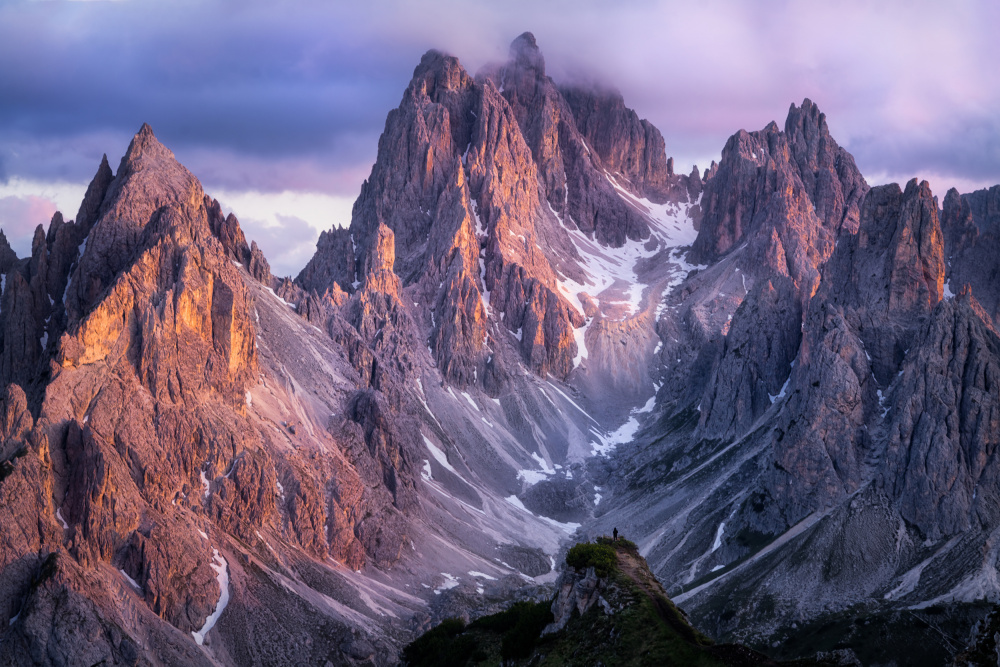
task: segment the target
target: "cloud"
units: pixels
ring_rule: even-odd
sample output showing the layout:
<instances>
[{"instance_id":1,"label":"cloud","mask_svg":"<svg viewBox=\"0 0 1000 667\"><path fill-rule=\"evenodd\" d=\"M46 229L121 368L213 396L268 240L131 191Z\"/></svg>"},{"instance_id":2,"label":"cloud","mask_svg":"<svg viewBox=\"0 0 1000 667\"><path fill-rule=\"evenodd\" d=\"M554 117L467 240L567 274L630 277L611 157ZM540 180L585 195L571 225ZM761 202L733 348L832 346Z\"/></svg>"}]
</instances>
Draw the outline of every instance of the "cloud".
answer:
<instances>
[{"instance_id":1,"label":"cloud","mask_svg":"<svg viewBox=\"0 0 1000 667\"><path fill-rule=\"evenodd\" d=\"M981 185L1000 182L996 111L1000 104L1000 41L993 35L1000 22L1000 6L988 0L965 0L945 5L927 1L804 3L790 0L681 2L637 0L609 4L599 0L508 1L444 0L416 3L406 0L353 3L211 0L197 3L11 2L0 4L0 174L38 181L88 182L105 151L115 163L142 122L150 122L159 137L211 190L270 192L305 191L354 198L373 163L387 112L396 106L421 54L431 47L451 52L473 73L487 62L504 59L511 39L525 30L534 31L552 76L562 82L595 82L619 88L627 104L660 128L679 171L717 159L728 136L740 128L759 129L773 119L782 125L789 103L811 97L827 115L833 137L854 153L864 174L934 173L944 180Z\"/></svg>"},{"instance_id":2,"label":"cloud","mask_svg":"<svg viewBox=\"0 0 1000 667\"><path fill-rule=\"evenodd\" d=\"M0 197L0 227L6 236L9 243L19 257L31 256L31 243L35 229L40 223L46 227L57 209L55 204L50 200L32 195L23 197L15 196Z\"/></svg>"},{"instance_id":3,"label":"cloud","mask_svg":"<svg viewBox=\"0 0 1000 667\"><path fill-rule=\"evenodd\" d=\"M218 199L224 212L236 215L248 241L256 241L269 261L274 276L294 276L302 269L315 252L315 245L321 231L337 226L347 226L350 222L353 197L343 197L320 193L299 192L288 190L278 193L244 191L210 190L208 194Z\"/></svg>"},{"instance_id":4,"label":"cloud","mask_svg":"<svg viewBox=\"0 0 1000 667\"><path fill-rule=\"evenodd\" d=\"M305 265L315 252L319 233L306 221L296 216L277 214L278 225L274 225L252 218L241 219L240 223L247 238L256 241L268 259L273 276L295 276Z\"/></svg>"}]
</instances>

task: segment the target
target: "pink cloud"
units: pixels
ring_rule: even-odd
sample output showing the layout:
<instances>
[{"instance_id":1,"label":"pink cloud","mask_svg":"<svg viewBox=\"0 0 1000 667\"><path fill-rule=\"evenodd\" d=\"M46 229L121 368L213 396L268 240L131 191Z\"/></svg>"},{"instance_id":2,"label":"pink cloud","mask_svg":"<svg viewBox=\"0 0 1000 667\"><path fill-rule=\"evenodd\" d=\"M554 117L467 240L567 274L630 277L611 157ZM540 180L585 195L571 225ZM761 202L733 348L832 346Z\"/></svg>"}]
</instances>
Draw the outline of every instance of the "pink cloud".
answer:
<instances>
[{"instance_id":1,"label":"pink cloud","mask_svg":"<svg viewBox=\"0 0 1000 667\"><path fill-rule=\"evenodd\" d=\"M57 209L55 203L42 197L31 195L25 196L8 196L0 198L0 228L5 234L8 241L19 257L24 257L30 254L31 244L35 228L40 224L47 228L49 222Z\"/></svg>"}]
</instances>

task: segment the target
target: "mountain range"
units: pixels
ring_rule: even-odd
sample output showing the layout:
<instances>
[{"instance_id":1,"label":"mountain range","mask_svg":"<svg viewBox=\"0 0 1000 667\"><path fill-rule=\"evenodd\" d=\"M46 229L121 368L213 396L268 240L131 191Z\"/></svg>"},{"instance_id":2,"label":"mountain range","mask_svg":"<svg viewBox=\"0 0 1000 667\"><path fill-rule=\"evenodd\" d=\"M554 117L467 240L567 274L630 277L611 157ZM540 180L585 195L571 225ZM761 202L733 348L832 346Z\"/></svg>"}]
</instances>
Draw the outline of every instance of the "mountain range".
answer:
<instances>
[{"instance_id":1,"label":"mountain range","mask_svg":"<svg viewBox=\"0 0 1000 667\"><path fill-rule=\"evenodd\" d=\"M569 542L618 530L635 542L665 591L699 630L789 659L836 649L844 660L889 665L896 646L921 635L927 664L941 664L987 640L998 583L1000 391L1000 187L937 199L926 181L870 187L813 102L791 106L784 124L732 135L717 164L677 175L659 130L630 110L616 90L553 82L532 34L514 39L508 60L469 74L455 57L432 50L423 56L379 140L377 159L345 226L332 226L299 276L278 278L238 222L143 124L114 173L104 157L73 221L58 213L35 233L30 257L18 258L0 232L0 665L105 665L394 664L404 645L448 616L473 618L502 611L513 601L550 601Z\"/></svg>"}]
</instances>

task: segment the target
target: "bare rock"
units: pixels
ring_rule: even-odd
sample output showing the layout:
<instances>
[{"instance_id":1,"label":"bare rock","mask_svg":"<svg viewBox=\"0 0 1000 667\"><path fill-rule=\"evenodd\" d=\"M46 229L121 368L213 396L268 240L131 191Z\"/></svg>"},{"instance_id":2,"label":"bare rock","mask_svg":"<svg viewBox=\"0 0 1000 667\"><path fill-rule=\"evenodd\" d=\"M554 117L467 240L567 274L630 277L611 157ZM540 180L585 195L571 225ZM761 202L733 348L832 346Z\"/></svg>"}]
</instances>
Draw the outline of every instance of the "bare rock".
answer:
<instances>
[{"instance_id":1,"label":"bare rock","mask_svg":"<svg viewBox=\"0 0 1000 667\"><path fill-rule=\"evenodd\" d=\"M296 278L296 282L301 285L308 291L322 292L335 286L342 291L352 289L356 281L355 252L350 229L337 227L322 232L317 243L317 251Z\"/></svg>"},{"instance_id":2,"label":"bare rock","mask_svg":"<svg viewBox=\"0 0 1000 667\"><path fill-rule=\"evenodd\" d=\"M779 275L767 281L759 281L736 311L726 336L722 356L706 396L702 398L699 434L709 438L731 438L746 432L777 399L781 398L802 338L801 327L802 311L790 279Z\"/></svg>"},{"instance_id":3,"label":"bare rock","mask_svg":"<svg viewBox=\"0 0 1000 667\"><path fill-rule=\"evenodd\" d=\"M597 576L593 567L586 568L582 573L570 567L562 575L557 586L557 594L552 603L552 613L555 620L543 629L542 635L554 633L562 630L574 615L582 616L596 603L601 599L601 592L604 587L605 581Z\"/></svg>"},{"instance_id":4,"label":"bare rock","mask_svg":"<svg viewBox=\"0 0 1000 667\"><path fill-rule=\"evenodd\" d=\"M880 394L894 380L918 329L941 299L944 273L943 242L935 201L926 182L919 184L913 179L903 192L896 184L874 188L865 199L858 234L845 234L827 265L822 285L806 316L803 344L787 390L788 400L772 432L774 466L768 476L768 488L793 523L813 509L831 504L857 489L870 472L874 443L867 424L881 414Z\"/></svg>"},{"instance_id":5,"label":"bare rock","mask_svg":"<svg viewBox=\"0 0 1000 667\"><path fill-rule=\"evenodd\" d=\"M989 315L995 326L1000 322L1000 292L997 288L997 278L1000 273L1000 185L960 196L952 189L945 197L941 220L945 241L945 257L948 265L947 282L951 294L958 294L967 284L973 291L977 300Z\"/></svg>"},{"instance_id":6,"label":"bare rock","mask_svg":"<svg viewBox=\"0 0 1000 667\"><path fill-rule=\"evenodd\" d=\"M783 133L773 122L759 132L748 133L742 130L731 137L724 148L722 161L706 173L698 238L693 247L693 258L700 262L716 259L754 236L767 239L772 227L777 229L786 254L793 263L790 273L797 284L805 281L810 294L819 278L813 274L831 254L838 234L843 230L851 232L857 229L861 202L868 188L849 153L837 145L829 133L824 114L807 98L800 107L791 105Z\"/></svg>"},{"instance_id":7,"label":"bare rock","mask_svg":"<svg viewBox=\"0 0 1000 667\"><path fill-rule=\"evenodd\" d=\"M976 528L991 532L1000 522L1000 495L997 490L1000 471L995 458L1000 430L1000 399L997 389L1000 378L1000 338L989 317L966 286L957 298L939 303L913 343L893 395L890 433L883 481L898 502L902 516L930 539L936 540Z\"/></svg>"}]
</instances>

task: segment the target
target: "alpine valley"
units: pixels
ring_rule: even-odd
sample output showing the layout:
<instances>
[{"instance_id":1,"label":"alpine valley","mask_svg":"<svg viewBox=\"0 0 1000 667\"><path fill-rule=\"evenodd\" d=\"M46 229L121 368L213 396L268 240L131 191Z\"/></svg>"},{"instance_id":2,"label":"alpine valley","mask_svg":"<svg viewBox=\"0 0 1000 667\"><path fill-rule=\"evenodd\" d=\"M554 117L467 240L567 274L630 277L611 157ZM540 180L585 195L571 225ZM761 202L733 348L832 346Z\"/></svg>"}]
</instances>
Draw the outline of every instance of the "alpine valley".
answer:
<instances>
[{"instance_id":1,"label":"alpine valley","mask_svg":"<svg viewBox=\"0 0 1000 667\"><path fill-rule=\"evenodd\" d=\"M481 618L521 602L547 602L582 579L564 560L569 545L620 530L658 580L641 584L684 610L699 636L748 646L775 659L816 658L842 664L942 664L996 654L1000 578L1000 187L937 198L926 181L870 187L813 102L792 105L783 124L734 133L709 169L676 174L659 130L630 110L617 91L553 82L531 33L514 40L507 62L468 73L456 58L433 50L424 55L379 141L377 159L353 207L350 225L323 232L312 259L296 278L277 278L257 245L143 124L115 171L102 160L73 221L58 213L35 233L30 257L18 258L0 233L0 665L396 665L405 646L447 617Z\"/></svg>"}]
</instances>

